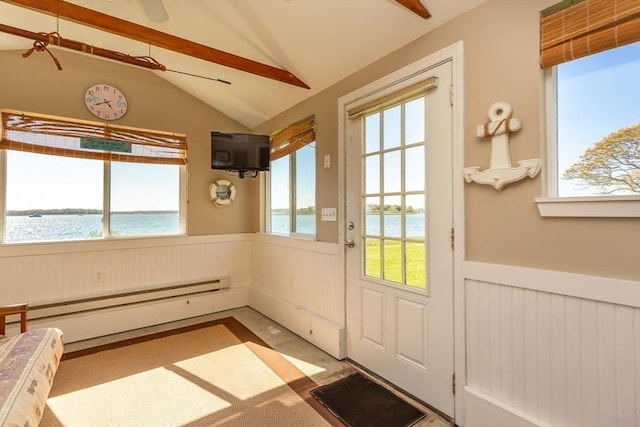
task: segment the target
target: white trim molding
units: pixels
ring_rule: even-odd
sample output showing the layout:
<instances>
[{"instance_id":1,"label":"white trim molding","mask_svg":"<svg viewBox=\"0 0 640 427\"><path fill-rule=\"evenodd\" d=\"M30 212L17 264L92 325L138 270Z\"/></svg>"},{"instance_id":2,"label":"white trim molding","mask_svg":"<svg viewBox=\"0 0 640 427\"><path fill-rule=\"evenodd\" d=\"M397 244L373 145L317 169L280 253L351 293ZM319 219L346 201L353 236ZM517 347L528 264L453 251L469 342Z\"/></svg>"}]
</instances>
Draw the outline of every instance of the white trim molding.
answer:
<instances>
[{"instance_id":1,"label":"white trim molding","mask_svg":"<svg viewBox=\"0 0 640 427\"><path fill-rule=\"evenodd\" d=\"M627 217L636 218L640 217L640 196L611 196L597 197L535 198L541 217Z\"/></svg>"}]
</instances>

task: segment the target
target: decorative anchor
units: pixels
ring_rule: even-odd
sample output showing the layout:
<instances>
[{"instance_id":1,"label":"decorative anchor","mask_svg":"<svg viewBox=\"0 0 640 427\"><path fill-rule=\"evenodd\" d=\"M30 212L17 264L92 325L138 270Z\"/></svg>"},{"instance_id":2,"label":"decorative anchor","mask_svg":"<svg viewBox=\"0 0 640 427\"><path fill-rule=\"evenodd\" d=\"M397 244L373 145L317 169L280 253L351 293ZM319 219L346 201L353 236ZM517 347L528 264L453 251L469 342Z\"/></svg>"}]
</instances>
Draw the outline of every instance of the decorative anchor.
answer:
<instances>
[{"instance_id":1,"label":"decorative anchor","mask_svg":"<svg viewBox=\"0 0 640 427\"><path fill-rule=\"evenodd\" d=\"M509 134L522 128L519 120L511 118L512 108L508 102L497 102L490 107L488 114L491 121L477 127L477 134L478 138L491 137L491 153L490 168L480 172L478 167L468 167L463 170L465 179L468 183L473 182L493 185L498 191L507 184L517 181L527 176L534 178L540 170L541 163L539 159L531 159L518 161L518 167L513 168L510 161Z\"/></svg>"}]
</instances>

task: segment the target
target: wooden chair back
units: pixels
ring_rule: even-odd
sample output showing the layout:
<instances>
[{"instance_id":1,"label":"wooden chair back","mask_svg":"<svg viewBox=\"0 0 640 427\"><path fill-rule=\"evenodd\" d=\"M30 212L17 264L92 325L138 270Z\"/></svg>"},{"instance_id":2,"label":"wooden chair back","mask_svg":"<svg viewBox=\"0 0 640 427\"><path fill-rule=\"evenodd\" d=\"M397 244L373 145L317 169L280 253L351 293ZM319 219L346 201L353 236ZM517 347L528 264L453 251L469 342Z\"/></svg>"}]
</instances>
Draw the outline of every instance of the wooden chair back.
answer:
<instances>
[{"instance_id":1,"label":"wooden chair back","mask_svg":"<svg viewBox=\"0 0 640 427\"><path fill-rule=\"evenodd\" d=\"M6 305L0 306L0 335L5 335L6 331L6 316L16 314L20 314L21 332L22 333L26 332L27 328L27 319L28 303L17 303L19 304Z\"/></svg>"}]
</instances>

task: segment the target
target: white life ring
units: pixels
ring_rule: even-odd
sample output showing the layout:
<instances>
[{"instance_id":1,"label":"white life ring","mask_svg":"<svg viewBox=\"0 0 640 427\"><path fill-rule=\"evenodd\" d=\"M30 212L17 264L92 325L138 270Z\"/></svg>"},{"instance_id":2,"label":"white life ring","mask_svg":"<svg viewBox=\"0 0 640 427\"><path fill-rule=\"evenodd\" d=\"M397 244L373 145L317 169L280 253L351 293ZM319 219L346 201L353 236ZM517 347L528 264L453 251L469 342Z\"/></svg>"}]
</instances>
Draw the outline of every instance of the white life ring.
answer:
<instances>
[{"instance_id":1,"label":"white life ring","mask_svg":"<svg viewBox=\"0 0 640 427\"><path fill-rule=\"evenodd\" d=\"M209 187L209 194L212 201L219 207L225 207L230 205L235 200L236 194L236 190L234 185L230 181L224 180L218 180L211 183Z\"/></svg>"}]
</instances>

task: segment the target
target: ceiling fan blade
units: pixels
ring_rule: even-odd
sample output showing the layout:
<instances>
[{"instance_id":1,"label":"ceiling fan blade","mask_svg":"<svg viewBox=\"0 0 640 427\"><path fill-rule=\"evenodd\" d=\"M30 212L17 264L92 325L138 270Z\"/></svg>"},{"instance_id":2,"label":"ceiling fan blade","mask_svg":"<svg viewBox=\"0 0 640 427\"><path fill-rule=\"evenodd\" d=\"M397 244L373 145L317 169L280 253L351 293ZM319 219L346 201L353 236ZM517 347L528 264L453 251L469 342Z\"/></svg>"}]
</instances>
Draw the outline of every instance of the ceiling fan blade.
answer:
<instances>
[{"instance_id":1,"label":"ceiling fan blade","mask_svg":"<svg viewBox=\"0 0 640 427\"><path fill-rule=\"evenodd\" d=\"M147 16L151 21L160 23L167 21L169 17L163 4L161 0L139 0Z\"/></svg>"}]
</instances>

